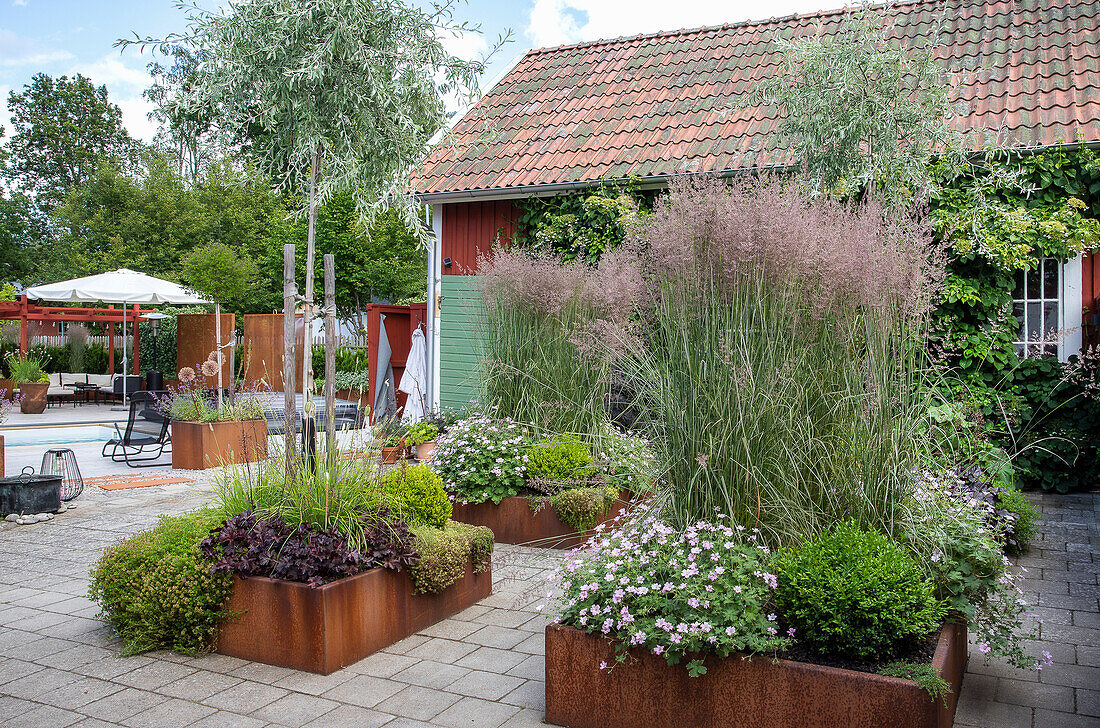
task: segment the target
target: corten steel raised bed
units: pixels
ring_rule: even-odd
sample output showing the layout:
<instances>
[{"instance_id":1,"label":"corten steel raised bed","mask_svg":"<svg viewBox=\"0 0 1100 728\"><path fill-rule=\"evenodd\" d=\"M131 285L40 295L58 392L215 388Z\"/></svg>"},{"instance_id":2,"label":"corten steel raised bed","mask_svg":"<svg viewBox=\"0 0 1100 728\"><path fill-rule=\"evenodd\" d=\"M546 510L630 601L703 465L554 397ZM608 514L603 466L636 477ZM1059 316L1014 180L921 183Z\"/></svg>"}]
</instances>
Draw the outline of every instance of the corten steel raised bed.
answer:
<instances>
[{"instance_id":1,"label":"corten steel raised bed","mask_svg":"<svg viewBox=\"0 0 1100 728\"><path fill-rule=\"evenodd\" d=\"M909 680L806 663L760 657L707 658L707 674L690 678L683 664L670 667L663 658L642 650L631 651L639 659L615 664L615 648L607 639L557 624L546 627L546 722L573 728L731 728L950 728L967 658L966 625L948 624L942 628L932 664L952 688L946 707L942 699L933 702L928 693ZM615 667L611 671L598 669L602 660Z\"/></svg>"},{"instance_id":2,"label":"corten steel raised bed","mask_svg":"<svg viewBox=\"0 0 1100 728\"><path fill-rule=\"evenodd\" d=\"M171 425L172 441L172 469L204 469L232 463L253 462L266 459L268 452L268 433L266 420L206 422L173 421Z\"/></svg>"},{"instance_id":3,"label":"corten steel raised bed","mask_svg":"<svg viewBox=\"0 0 1100 728\"><path fill-rule=\"evenodd\" d=\"M551 548L572 548L586 542L593 533L592 529L581 533L562 521L549 503L542 504L537 513L532 509L532 499L524 496L505 497L498 506L490 501L478 504L454 503L451 518L456 521L488 527L493 531L495 542ZM631 505L628 494L622 491L609 508L600 514L597 523L605 523L617 517L622 509L628 509Z\"/></svg>"},{"instance_id":4,"label":"corten steel raised bed","mask_svg":"<svg viewBox=\"0 0 1100 728\"><path fill-rule=\"evenodd\" d=\"M476 574L468 563L466 573L459 581L437 594L413 594L413 585L407 573L378 568L315 588L303 584L261 577L237 578L227 608L231 613L241 612L241 617L227 621L220 629L217 652L230 656L327 675L421 630L470 606L492 593L491 568Z\"/></svg>"}]
</instances>

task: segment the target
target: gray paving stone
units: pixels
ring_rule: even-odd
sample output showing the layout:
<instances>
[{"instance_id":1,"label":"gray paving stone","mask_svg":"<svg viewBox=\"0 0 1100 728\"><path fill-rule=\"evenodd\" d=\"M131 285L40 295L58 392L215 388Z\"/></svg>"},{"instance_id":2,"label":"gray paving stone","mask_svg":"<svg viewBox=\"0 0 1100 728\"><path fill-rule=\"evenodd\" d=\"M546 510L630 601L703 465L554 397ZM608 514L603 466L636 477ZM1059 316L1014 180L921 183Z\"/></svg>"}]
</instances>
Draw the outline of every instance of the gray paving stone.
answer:
<instances>
[{"instance_id":1,"label":"gray paving stone","mask_svg":"<svg viewBox=\"0 0 1100 728\"><path fill-rule=\"evenodd\" d=\"M430 720L460 700L460 696L437 690L414 685L410 685L398 693L381 702L374 708L378 711L417 720Z\"/></svg>"},{"instance_id":2,"label":"gray paving stone","mask_svg":"<svg viewBox=\"0 0 1100 728\"><path fill-rule=\"evenodd\" d=\"M1003 703L1055 710L1073 705L1074 697L1073 689L1065 686L1045 684L1037 682L1000 678L996 694L996 700Z\"/></svg>"},{"instance_id":3,"label":"gray paving stone","mask_svg":"<svg viewBox=\"0 0 1100 728\"><path fill-rule=\"evenodd\" d=\"M40 705L26 712L3 716L3 728L65 728L85 718L78 713L48 705Z\"/></svg>"},{"instance_id":4,"label":"gray paving stone","mask_svg":"<svg viewBox=\"0 0 1100 728\"><path fill-rule=\"evenodd\" d=\"M340 685L355 677L357 673L346 670L339 670L329 675L324 675L295 671L275 683L275 685L297 692L315 695L319 695Z\"/></svg>"},{"instance_id":5,"label":"gray paving stone","mask_svg":"<svg viewBox=\"0 0 1100 728\"><path fill-rule=\"evenodd\" d=\"M1043 728L1096 728L1098 721L1093 717L1043 709L1036 709L1034 719L1034 725Z\"/></svg>"},{"instance_id":6,"label":"gray paving stone","mask_svg":"<svg viewBox=\"0 0 1100 728\"><path fill-rule=\"evenodd\" d=\"M79 676L70 672L48 668L43 669L7 683L3 687L3 692L8 695L19 698L33 700L42 694L76 681Z\"/></svg>"},{"instance_id":7,"label":"gray paving stone","mask_svg":"<svg viewBox=\"0 0 1100 728\"><path fill-rule=\"evenodd\" d=\"M88 717L71 726L70 728L116 728L119 724Z\"/></svg>"},{"instance_id":8,"label":"gray paving stone","mask_svg":"<svg viewBox=\"0 0 1100 728\"><path fill-rule=\"evenodd\" d=\"M215 713L215 709L201 704L174 698L168 698L153 707L122 720L122 724L134 728L177 728L181 726L186 726L200 719Z\"/></svg>"},{"instance_id":9,"label":"gray paving stone","mask_svg":"<svg viewBox=\"0 0 1100 728\"><path fill-rule=\"evenodd\" d=\"M404 683L368 675L358 675L342 683L324 694L325 698L355 705L362 707L372 708L383 700L400 691L406 687Z\"/></svg>"},{"instance_id":10,"label":"gray paving stone","mask_svg":"<svg viewBox=\"0 0 1100 728\"><path fill-rule=\"evenodd\" d=\"M214 713L193 723L187 728L262 728L268 724L266 721L222 710Z\"/></svg>"},{"instance_id":11,"label":"gray paving stone","mask_svg":"<svg viewBox=\"0 0 1100 728\"><path fill-rule=\"evenodd\" d=\"M248 714L263 707L288 694L288 690L249 681L245 681L217 693L201 701L205 704L219 709Z\"/></svg>"},{"instance_id":12,"label":"gray paving stone","mask_svg":"<svg viewBox=\"0 0 1100 728\"><path fill-rule=\"evenodd\" d=\"M545 709L545 683L540 680L528 680L500 699L501 702L522 707L527 709L536 710L542 713Z\"/></svg>"},{"instance_id":13,"label":"gray paving stone","mask_svg":"<svg viewBox=\"0 0 1100 728\"><path fill-rule=\"evenodd\" d=\"M158 692L177 698L200 702L209 697L241 683L242 679L220 673L204 671L195 671L194 673L173 681L161 687Z\"/></svg>"},{"instance_id":14,"label":"gray paving stone","mask_svg":"<svg viewBox=\"0 0 1100 728\"><path fill-rule=\"evenodd\" d=\"M122 685L94 678L76 676L77 680L49 691L39 696L37 700L58 707L70 709L78 709L87 704L113 694L123 689Z\"/></svg>"},{"instance_id":15,"label":"gray paving stone","mask_svg":"<svg viewBox=\"0 0 1100 728\"><path fill-rule=\"evenodd\" d=\"M521 630L491 625L487 625L464 639L464 641L483 646L494 647L500 649L511 649L530 637L530 633Z\"/></svg>"},{"instance_id":16,"label":"gray paving stone","mask_svg":"<svg viewBox=\"0 0 1100 728\"><path fill-rule=\"evenodd\" d=\"M393 716L356 706L342 705L334 710L306 724L303 728L378 728L389 723L393 720Z\"/></svg>"},{"instance_id":17,"label":"gray paving stone","mask_svg":"<svg viewBox=\"0 0 1100 728\"><path fill-rule=\"evenodd\" d=\"M385 652L378 652L348 667L348 670L361 674L387 678L409 667L417 662L416 658Z\"/></svg>"},{"instance_id":18,"label":"gray paving stone","mask_svg":"<svg viewBox=\"0 0 1100 728\"><path fill-rule=\"evenodd\" d=\"M114 681L128 686L146 690L155 690L171 682L185 678L195 673L195 669L166 661L158 660L116 677Z\"/></svg>"},{"instance_id":19,"label":"gray paving stone","mask_svg":"<svg viewBox=\"0 0 1100 728\"><path fill-rule=\"evenodd\" d=\"M523 709L503 724L501 728L544 728L547 724L543 722L544 710Z\"/></svg>"},{"instance_id":20,"label":"gray paving stone","mask_svg":"<svg viewBox=\"0 0 1100 728\"><path fill-rule=\"evenodd\" d=\"M523 678L543 680L545 677L545 658L541 655L530 655L522 662L515 667L507 671L507 674Z\"/></svg>"},{"instance_id":21,"label":"gray paving stone","mask_svg":"<svg viewBox=\"0 0 1100 728\"><path fill-rule=\"evenodd\" d=\"M440 637L455 640L459 640L482 628L483 625L476 622L466 622L453 619L447 619L430 626L420 631L418 634L430 637Z\"/></svg>"},{"instance_id":22,"label":"gray paving stone","mask_svg":"<svg viewBox=\"0 0 1100 728\"><path fill-rule=\"evenodd\" d=\"M117 721L124 719L153 707L165 699L161 696L129 687L125 687L117 692L81 707L81 712L91 717L109 721L113 720Z\"/></svg>"},{"instance_id":23,"label":"gray paving stone","mask_svg":"<svg viewBox=\"0 0 1100 728\"><path fill-rule=\"evenodd\" d=\"M18 680L26 676L43 670L43 666L36 664L16 659L8 658L3 661L0 665L0 687Z\"/></svg>"},{"instance_id":24,"label":"gray paving stone","mask_svg":"<svg viewBox=\"0 0 1100 728\"><path fill-rule=\"evenodd\" d=\"M443 663L452 664L476 649L478 645L463 642L436 638L410 649L404 654L417 659L428 659Z\"/></svg>"},{"instance_id":25,"label":"gray paving stone","mask_svg":"<svg viewBox=\"0 0 1100 728\"><path fill-rule=\"evenodd\" d=\"M291 693L251 713L251 717L256 718L292 728L298 728L306 723L326 714L338 707L339 703L325 698L297 693Z\"/></svg>"},{"instance_id":26,"label":"gray paving stone","mask_svg":"<svg viewBox=\"0 0 1100 728\"><path fill-rule=\"evenodd\" d=\"M1085 688L1094 688L1100 684L1100 668L1078 665L1056 665L1041 670L1040 681L1045 684L1058 685Z\"/></svg>"},{"instance_id":27,"label":"gray paving stone","mask_svg":"<svg viewBox=\"0 0 1100 728\"><path fill-rule=\"evenodd\" d=\"M441 689L470 673L470 669L454 665L439 663L428 660L423 660L396 674L391 679L419 686Z\"/></svg>"},{"instance_id":28,"label":"gray paving stone","mask_svg":"<svg viewBox=\"0 0 1100 728\"><path fill-rule=\"evenodd\" d=\"M475 698L465 697L434 718L432 722L451 728L497 728L521 710L517 707L483 700Z\"/></svg>"},{"instance_id":29,"label":"gray paving stone","mask_svg":"<svg viewBox=\"0 0 1100 728\"><path fill-rule=\"evenodd\" d=\"M476 650L463 657L454 664L458 666L501 674L507 673L530 657L528 654L488 647L480 647Z\"/></svg>"},{"instance_id":30,"label":"gray paving stone","mask_svg":"<svg viewBox=\"0 0 1100 728\"><path fill-rule=\"evenodd\" d=\"M964 687L956 711L956 722L962 724L970 724L987 728L1032 728L1033 708L989 701L968 700L964 681Z\"/></svg>"},{"instance_id":31,"label":"gray paving stone","mask_svg":"<svg viewBox=\"0 0 1100 728\"><path fill-rule=\"evenodd\" d=\"M501 699L524 683L522 678L486 672L473 671L447 686L448 691L462 695L495 701Z\"/></svg>"}]
</instances>

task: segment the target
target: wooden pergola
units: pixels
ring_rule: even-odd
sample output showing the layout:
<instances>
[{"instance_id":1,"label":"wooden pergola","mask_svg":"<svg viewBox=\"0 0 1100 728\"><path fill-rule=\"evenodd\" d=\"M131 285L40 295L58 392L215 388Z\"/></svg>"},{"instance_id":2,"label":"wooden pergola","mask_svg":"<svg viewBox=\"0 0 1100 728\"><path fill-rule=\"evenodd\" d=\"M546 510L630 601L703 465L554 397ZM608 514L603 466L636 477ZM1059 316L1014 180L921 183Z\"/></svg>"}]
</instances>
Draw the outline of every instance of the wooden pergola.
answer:
<instances>
[{"instance_id":1,"label":"wooden pergola","mask_svg":"<svg viewBox=\"0 0 1100 728\"><path fill-rule=\"evenodd\" d=\"M28 350L28 324L32 321L61 323L59 322L93 323L106 325L108 339L108 373L114 373L115 349L114 345L115 325L123 323L123 308L110 303L104 308L55 306L42 306L30 303L26 295L19 297L17 301L0 301L0 320L16 320L21 322L20 341L20 353L24 357ZM139 374L139 336L133 336L133 374ZM134 304L131 308L134 325L138 323L143 312L139 304Z\"/></svg>"}]
</instances>

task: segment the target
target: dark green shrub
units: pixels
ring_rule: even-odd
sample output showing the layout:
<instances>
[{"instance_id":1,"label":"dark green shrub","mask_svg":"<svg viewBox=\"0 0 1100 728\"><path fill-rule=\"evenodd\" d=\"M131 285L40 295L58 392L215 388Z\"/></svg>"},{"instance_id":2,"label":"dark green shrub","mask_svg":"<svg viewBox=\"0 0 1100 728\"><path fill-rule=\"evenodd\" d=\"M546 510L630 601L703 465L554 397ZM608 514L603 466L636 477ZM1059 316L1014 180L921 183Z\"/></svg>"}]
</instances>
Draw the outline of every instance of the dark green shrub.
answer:
<instances>
[{"instance_id":1,"label":"dark green shrub","mask_svg":"<svg viewBox=\"0 0 1100 728\"><path fill-rule=\"evenodd\" d=\"M1004 535L1006 550L1015 554L1026 552L1029 548L1031 539L1035 537L1036 529L1035 523L1039 514L1027 499L1020 491L1009 488L997 489L996 498L996 509L1007 511L1015 516L1014 522L1009 524L1007 518L1005 523Z\"/></svg>"},{"instance_id":2,"label":"dark green shrub","mask_svg":"<svg viewBox=\"0 0 1100 728\"><path fill-rule=\"evenodd\" d=\"M397 516L414 526L427 526L435 528L443 528L452 514L452 504L444 488L442 478L425 464L403 465L386 473L380 480L380 485L386 501Z\"/></svg>"},{"instance_id":3,"label":"dark green shrub","mask_svg":"<svg viewBox=\"0 0 1100 728\"><path fill-rule=\"evenodd\" d=\"M930 663L920 663L901 661L889 663L877 671L882 675L902 678L914 681L929 694L933 702L942 698L944 706L949 706L947 697L952 692L950 684L944 680Z\"/></svg>"},{"instance_id":4,"label":"dark green shrub","mask_svg":"<svg viewBox=\"0 0 1100 728\"><path fill-rule=\"evenodd\" d=\"M618 493L614 487L606 486L602 487L587 487L566 489L550 497L550 503L556 513L564 523L579 531L585 531L595 526L601 514L609 509Z\"/></svg>"},{"instance_id":5,"label":"dark green shrub","mask_svg":"<svg viewBox=\"0 0 1100 728\"><path fill-rule=\"evenodd\" d=\"M464 575L467 562L472 559L474 572L480 572L489 566L494 545L492 531L486 527L448 521L444 528L418 527L413 529L419 561L408 569L414 586L414 593L438 593L453 584Z\"/></svg>"},{"instance_id":6,"label":"dark green shrub","mask_svg":"<svg viewBox=\"0 0 1100 728\"><path fill-rule=\"evenodd\" d=\"M103 616L125 643L123 654L132 654L157 649L167 649L191 653L210 650L214 647L220 623L228 616L222 607L232 590L232 575L212 574L210 562L200 555L199 544L221 520L216 511L203 510L176 517L163 517L157 526L109 547L92 570L89 596L101 606Z\"/></svg>"},{"instance_id":7,"label":"dark green shrub","mask_svg":"<svg viewBox=\"0 0 1100 728\"><path fill-rule=\"evenodd\" d=\"M536 443L528 448L527 453L528 458L527 467L528 476L533 480L562 481L582 481L591 477L594 473L592 453L586 444L577 440L567 439L556 439Z\"/></svg>"},{"instance_id":8,"label":"dark green shrub","mask_svg":"<svg viewBox=\"0 0 1100 728\"><path fill-rule=\"evenodd\" d=\"M785 550L777 560L778 585L776 596L781 615L800 641L818 653L852 659L877 659L890 655L906 641L922 637L938 627L945 614L945 606L935 597L933 583L924 576L913 559L893 540L879 532L862 530L857 524L846 522L796 548Z\"/></svg>"}]
</instances>

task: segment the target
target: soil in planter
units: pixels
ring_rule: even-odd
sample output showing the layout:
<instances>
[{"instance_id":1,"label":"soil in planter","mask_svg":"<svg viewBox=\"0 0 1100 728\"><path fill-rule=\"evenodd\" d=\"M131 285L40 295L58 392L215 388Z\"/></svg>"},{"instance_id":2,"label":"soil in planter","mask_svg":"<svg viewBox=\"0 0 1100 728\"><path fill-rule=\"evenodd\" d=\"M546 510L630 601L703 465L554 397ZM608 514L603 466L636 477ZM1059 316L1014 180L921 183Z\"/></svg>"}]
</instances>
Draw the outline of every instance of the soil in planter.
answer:
<instances>
[{"instance_id":1,"label":"soil in planter","mask_svg":"<svg viewBox=\"0 0 1100 728\"><path fill-rule=\"evenodd\" d=\"M775 654L778 658L787 660L807 663L868 673L877 673L884 666L892 662L901 661L923 664L930 664L935 653L939 636L939 629L922 639L905 646L894 654L876 662L869 662L822 655L810 650L803 643L796 641L788 650Z\"/></svg>"}]
</instances>

